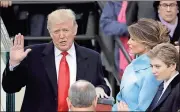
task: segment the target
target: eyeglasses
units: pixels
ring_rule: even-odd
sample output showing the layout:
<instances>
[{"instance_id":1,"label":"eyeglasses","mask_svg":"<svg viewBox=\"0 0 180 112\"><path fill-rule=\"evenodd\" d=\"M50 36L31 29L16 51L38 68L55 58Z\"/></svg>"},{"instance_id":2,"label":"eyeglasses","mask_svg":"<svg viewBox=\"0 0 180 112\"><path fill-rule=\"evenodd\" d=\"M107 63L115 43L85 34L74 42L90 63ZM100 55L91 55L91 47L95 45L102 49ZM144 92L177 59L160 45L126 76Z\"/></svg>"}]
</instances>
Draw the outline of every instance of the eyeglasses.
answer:
<instances>
[{"instance_id":1,"label":"eyeglasses","mask_svg":"<svg viewBox=\"0 0 180 112\"><path fill-rule=\"evenodd\" d=\"M161 8L166 8L171 7L169 8L174 8L178 5L174 3L170 4L164 4L166 3L162 4L159 4L159 6L163 7Z\"/></svg>"}]
</instances>

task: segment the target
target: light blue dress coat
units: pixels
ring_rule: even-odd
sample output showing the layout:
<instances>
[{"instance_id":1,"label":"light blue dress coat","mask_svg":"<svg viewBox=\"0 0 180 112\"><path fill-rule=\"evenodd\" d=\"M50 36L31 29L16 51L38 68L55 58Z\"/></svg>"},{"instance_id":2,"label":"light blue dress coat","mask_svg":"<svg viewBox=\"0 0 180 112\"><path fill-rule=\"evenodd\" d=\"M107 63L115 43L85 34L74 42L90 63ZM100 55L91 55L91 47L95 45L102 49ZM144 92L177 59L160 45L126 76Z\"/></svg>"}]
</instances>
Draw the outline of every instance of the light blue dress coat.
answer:
<instances>
[{"instance_id":1,"label":"light blue dress coat","mask_svg":"<svg viewBox=\"0 0 180 112\"><path fill-rule=\"evenodd\" d=\"M120 91L117 95L116 100L117 102L124 101L128 106L131 112L132 111L144 111L148 108L152 101L157 91L158 87L161 82L160 82L156 80L154 75L153 75L151 66L150 65L150 61L149 57L145 54L144 54L133 60L127 67L123 75L120 87ZM117 111L117 107L116 104L115 104L112 109L113 111Z\"/></svg>"}]
</instances>

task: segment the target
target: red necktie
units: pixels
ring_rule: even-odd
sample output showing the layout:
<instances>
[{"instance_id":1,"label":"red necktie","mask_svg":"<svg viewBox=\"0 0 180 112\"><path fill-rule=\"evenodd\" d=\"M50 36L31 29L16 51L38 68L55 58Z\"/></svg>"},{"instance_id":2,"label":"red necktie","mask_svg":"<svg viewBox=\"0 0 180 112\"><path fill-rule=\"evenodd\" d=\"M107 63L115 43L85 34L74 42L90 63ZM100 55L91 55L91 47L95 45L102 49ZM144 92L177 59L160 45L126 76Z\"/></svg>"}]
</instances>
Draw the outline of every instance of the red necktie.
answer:
<instances>
[{"instance_id":1,"label":"red necktie","mask_svg":"<svg viewBox=\"0 0 180 112\"><path fill-rule=\"evenodd\" d=\"M58 84L58 111L68 111L68 107L67 104L66 99L68 95L68 91L70 83L70 77L69 68L68 64L66 60L66 55L69 53L65 52L60 53L63 55L63 56L60 62L59 69Z\"/></svg>"}]
</instances>

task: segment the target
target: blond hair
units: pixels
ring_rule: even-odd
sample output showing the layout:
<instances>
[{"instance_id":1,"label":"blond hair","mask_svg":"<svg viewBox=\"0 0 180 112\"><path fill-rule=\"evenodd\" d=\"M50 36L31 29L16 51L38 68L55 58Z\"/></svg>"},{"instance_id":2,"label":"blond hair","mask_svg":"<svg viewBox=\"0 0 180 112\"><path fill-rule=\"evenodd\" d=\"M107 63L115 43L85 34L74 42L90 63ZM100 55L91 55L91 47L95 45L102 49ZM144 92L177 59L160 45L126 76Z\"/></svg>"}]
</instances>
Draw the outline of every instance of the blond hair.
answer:
<instances>
[{"instance_id":1,"label":"blond hair","mask_svg":"<svg viewBox=\"0 0 180 112\"><path fill-rule=\"evenodd\" d=\"M139 20L138 21L138 22L129 26L128 29L128 30L130 34L131 38L133 38L138 41L142 43L147 47L150 49L151 49L158 44L163 43L169 42L170 41L169 36L169 32L167 27L160 22L156 21L152 19L147 19L143 18Z\"/></svg>"},{"instance_id":2,"label":"blond hair","mask_svg":"<svg viewBox=\"0 0 180 112\"><path fill-rule=\"evenodd\" d=\"M173 45L169 43L164 43L160 44L156 46L146 54L152 59L153 58L157 58L164 62L167 66L170 66L172 64L176 64L176 69L178 72L179 68L179 54L177 50L174 45Z\"/></svg>"},{"instance_id":3,"label":"blond hair","mask_svg":"<svg viewBox=\"0 0 180 112\"><path fill-rule=\"evenodd\" d=\"M71 20L75 23L73 24L77 24L76 21L75 13L70 9L60 9L56 10L52 12L48 15L47 25L47 29L50 30L51 26L56 22L59 21L57 22L62 22L62 23L67 21L70 20Z\"/></svg>"}]
</instances>

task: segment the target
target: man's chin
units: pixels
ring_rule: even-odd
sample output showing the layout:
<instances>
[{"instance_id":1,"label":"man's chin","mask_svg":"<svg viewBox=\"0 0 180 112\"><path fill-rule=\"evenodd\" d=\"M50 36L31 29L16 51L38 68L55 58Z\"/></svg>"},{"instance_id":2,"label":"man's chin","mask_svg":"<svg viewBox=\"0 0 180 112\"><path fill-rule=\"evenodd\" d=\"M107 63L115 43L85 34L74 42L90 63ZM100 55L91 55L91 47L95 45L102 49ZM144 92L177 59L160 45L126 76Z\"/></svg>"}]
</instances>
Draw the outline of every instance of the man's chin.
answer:
<instances>
[{"instance_id":1,"label":"man's chin","mask_svg":"<svg viewBox=\"0 0 180 112\"><path fill-rule=\"evenodd\" d=\"M171 18L167 18L164 20L168 23L171 23L173 20Z\"/></svg>"},{"instance_id":2,"label":"man's chin","mask_svg":"<svg viewBox=\"0 0 180 112\"><path fill-rule=\"evenodd\" d=\"M67 51L71 48L68 46L59 46L58 49L62 51Z\"/></svg>"},{"instance_id":3,"label":"man's chin","mask_svg":"<svg viewBox=\"0 0 180 112\"><path fill-rule=\"evenodd\" d=\"M159 81L162 81L163 79L157 76L156 75L156 79Z\"/></svg>"},{"instance_id":4,"label":"man's chin","mask_svg":"<svg viewBox=\"0 0 180 112\"><path fill-rule=\"evenodd\" d=\"M67 51L70 50L66 47L60 47L59 50L63 51Z\"/></svg>"}]
</instances>

